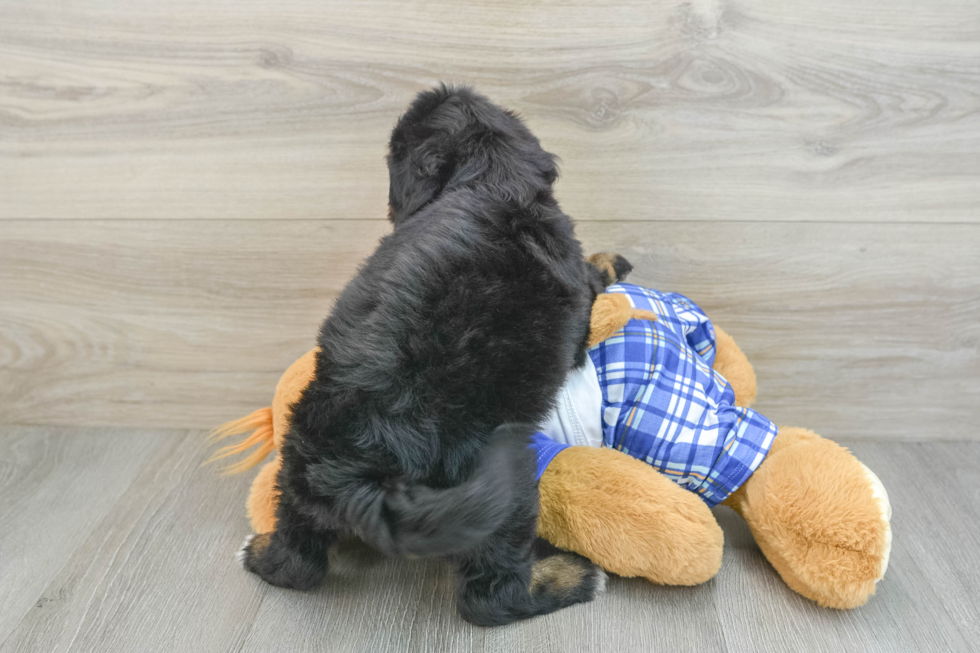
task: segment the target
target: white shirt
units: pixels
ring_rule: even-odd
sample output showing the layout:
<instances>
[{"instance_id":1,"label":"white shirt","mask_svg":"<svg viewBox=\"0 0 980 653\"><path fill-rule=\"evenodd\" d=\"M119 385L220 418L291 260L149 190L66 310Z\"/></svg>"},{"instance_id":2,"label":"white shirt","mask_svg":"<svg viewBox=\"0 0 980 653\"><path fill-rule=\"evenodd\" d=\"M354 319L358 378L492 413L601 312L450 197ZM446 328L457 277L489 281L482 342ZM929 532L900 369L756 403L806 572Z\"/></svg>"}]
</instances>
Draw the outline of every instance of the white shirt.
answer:
<instances>
[{"instance_id":1,"label":"white shirt","mask_svg":"<svg viewBox=\"0 0 980 653\"><path fill-rule=\"evenodd\" d=\"M556 442L576 446L602 447L603 441L603 432L601 415L603 398L595 366L590 356L586 356L585 365L570 372L557 396L556 405L540 427L540 431Z\"/></svg>"}]
</instances>

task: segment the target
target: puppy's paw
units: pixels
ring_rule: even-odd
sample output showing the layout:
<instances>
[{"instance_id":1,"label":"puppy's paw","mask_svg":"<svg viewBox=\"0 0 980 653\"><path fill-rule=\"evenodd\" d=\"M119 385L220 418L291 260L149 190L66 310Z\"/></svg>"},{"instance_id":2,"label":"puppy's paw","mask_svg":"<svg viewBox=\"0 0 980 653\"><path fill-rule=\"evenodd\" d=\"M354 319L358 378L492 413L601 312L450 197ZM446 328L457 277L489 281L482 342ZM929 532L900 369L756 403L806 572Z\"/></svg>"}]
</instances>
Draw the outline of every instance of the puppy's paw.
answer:
<instances>
[{"instance_id":1,"label":"puppy's paw","mask_svg":"<svg viewBox=\"0 0 980 653\"><path fill-rule=\"evenodd\" d=\"M624 281L633 268L629 261L617 253L599 252L588 257L587 261L600 272L603 282L606 286L619 282Z\"/></svg>"},{"instance_id":2,"label":"puppy's paw","mask_svg":"<svg viewBox=\"0 0 980 653\"><path fill-rule=\"evenodd\" d=\"M595 590L593 598L605 593L608 581L608 575L604 570L597 566L596 565L595 580Z\"/></svg>"},{"instance_id":3,"label":"puppy's paw","mask_svg":"<svg viewBox=\"0 0 980 653\"><path fill-rule=\"evenodd\" d=\"M543 597L549 597L561 606L565 606L583 602L589 602L605 591L608 576L602 569L585 558L573 553L563 552L534 562L530 587L531 594Z\"/></svg>"},{"instance_id":4,"label":"puppy's paw","mask_svg":"<svg viewBox=\"0 0 980 653\"><path fill-rule=\"evenodd\" d=\"M236 553L235 556L236 559L244 568L249 546L256 536L254 533L248 535L245 539L242 545Z\"/></svg>"},{"instance_id":5,"label":"puppy's paw","mask_svg":"<svg viewBox=\"0 0 980 653\"><path fill-rule=\"evenodd\" d=\"M327 570L325 553L321 561L313 560L297 551L286 547L274 534L267 533L249 536L236 556L246 570L259 576L271 585L289 589L306 590L314 588L322 582Z\"/></svg>"}]
</instances>

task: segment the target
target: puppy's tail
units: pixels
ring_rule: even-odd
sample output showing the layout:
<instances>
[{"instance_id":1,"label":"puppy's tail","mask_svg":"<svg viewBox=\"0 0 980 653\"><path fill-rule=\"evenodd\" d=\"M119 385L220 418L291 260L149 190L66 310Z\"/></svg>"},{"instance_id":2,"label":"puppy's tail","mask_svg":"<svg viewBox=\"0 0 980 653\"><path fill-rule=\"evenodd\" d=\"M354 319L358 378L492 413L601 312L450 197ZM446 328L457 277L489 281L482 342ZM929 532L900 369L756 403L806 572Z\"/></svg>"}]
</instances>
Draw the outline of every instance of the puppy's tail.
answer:
<instances>
[{"instance_id":1,"label":"puppy's tail","mask_svg":"<svg viewBox=\"0 0 980 653\"><path fill-rule=\"evenodd\" d=\"M441 489L399 480L385 486L375 483L360 484L348 507L347 516L361 538L382 552L394 556L440 557L471 550L500 527L511 512L518 486L525 485L528 477L533 478L533 456L528 449L529 436L533 429L522 425L505 425L497 429L476 470L467 481L457 486Z\"/></svg>"},{"instance_id":2,"label":"puppy's tail","mask_svg":"<svg viewBox=\"0 0 980 653\"><path fill-rule=\"evenodd\" d=\"M257 445L256 449L243 459L222 469L222 475L237 474L248 470L261 463L274 448L273 430L273 415L271 406L257 410L242 418L224 423L213 430L209 435L208 444L213 444L230 436L252 432L248 437L236 444L223 447L210 456L204 463L206 465L242 452Z\"/></svg>"}]
</instances>

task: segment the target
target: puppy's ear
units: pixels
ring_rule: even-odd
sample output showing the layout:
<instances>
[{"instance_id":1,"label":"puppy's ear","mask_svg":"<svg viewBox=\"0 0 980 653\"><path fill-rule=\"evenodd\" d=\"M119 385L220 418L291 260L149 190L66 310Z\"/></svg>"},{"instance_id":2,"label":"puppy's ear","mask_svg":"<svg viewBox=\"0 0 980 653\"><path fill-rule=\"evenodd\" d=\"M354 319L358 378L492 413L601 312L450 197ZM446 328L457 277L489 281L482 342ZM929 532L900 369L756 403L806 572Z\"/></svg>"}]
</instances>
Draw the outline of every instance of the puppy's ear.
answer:
<instances>
[{"instance_id":1,"label":"puppy's ear","mask_svg":"<svg viewBox=\"0 0 980 653\"><path fill-rule=\"evenodd\" d=\"M393 137L388 159L389 177L389 218L395 225L403 218L411 215L430 202L440 193L451 176L452 170L445 148L436 143L423 142L410 147L396 143L397 132ZM439 140L434 135L427 140Z\"/></svg>"},{"instance_id":2,"label":"puppy's ear","mask_svg":"<svg viewBox=\"0 0 980 653\"><path fill-rule=\"evenodd\" d=\"M388 164L390 180L389 199L389 217L395 225L431 202L449 186L465 185L479 180L502 197L530 201L542 190L549 190L558 175L555 158L542 149L539 142L515 114L502 109L469 88L443 85L434 89L420 93L395 126L389 144Z\"/></svg>"},{"instance_id":3,"label":"puppy's ear","mask_svg":"<svg viewBox=\"0 0 980 653\"><path fill-rule=\"evenodd\" d=\"M390 181L389 194L389 217L396 225L402 218L412 215L435 198L450 180L456 166L458 135L472 125L474 116L467 106L477 98L468 88L442 85L434 89L420 93L395 126L389 143L388 164Z\"/></svg>"}]
</instances>

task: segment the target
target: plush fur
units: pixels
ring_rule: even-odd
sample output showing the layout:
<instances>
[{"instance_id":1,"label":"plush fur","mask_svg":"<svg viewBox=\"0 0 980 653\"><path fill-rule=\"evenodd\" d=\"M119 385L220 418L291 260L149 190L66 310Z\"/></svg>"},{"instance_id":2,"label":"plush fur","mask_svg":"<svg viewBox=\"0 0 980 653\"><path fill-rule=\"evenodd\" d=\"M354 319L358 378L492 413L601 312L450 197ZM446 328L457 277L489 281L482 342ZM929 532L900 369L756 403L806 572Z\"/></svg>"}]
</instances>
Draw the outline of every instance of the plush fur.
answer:
<instances>
[{"instance_id":1,"label":"plush fur","mask_svg":"<svg viewBox=\"0 0 980 653\"><path fill-rule=\"evenodd\" d=\"M277 454L273 460L262 467L252 483L246 503L247 515L254 532L258 534L264 534L274 532L276 525L276 512L280 497L276 484L276 479L281 469L281 459Z\"/></svg>"},{"instance_id":2,"label":"plush fur","mask_svg":"<svg viewBox=\"0 0 980 653\"><path fill-rule=\"evenodd\" d=\"M607 339L624 327L632 319L656 320L657 316L651 311L633 308L627 296L619 293L605 293L598 296L593 305L590 322L590 334L588 343L590 347Z\"/></svg>"},{"instance_id":3,"label":"plush fur","mask_svg":"<svg viewBox=\"0 0 980 653\"><path fill-rule=\"evenodd\" d=\"M268 435L272 440L275 450L279 450L289 429L292 415L292 406L301 398L303 390L314 380L318 348L311 350L295 361L284 373L277 384L269 420L271 431ZM281 458L277 455L274 460L262 468L253 483L246 504L248 516L255 532L261 534L270 533L275 530L276 520L275 515L279 500L279 493L276 487L276 479L281 467Z\"/></svg>"},{"instance_id":4,"label":"plush fur","mask_svg":"<svg viewBox=\"0 0 980 653\"><path fill-rule=\"evenodd\" d=\"M289 430L292 416L292 407L301 399L304 389L315 379L317 357L319 352L319 348L314 348L295 361L283 374L277 384L272 406L272 412L273 440L276 450L280 449Z\"/></svg>"},{"instance_id":5,"label":"plush fur","mask_svg":"<svg viewBox=\"0 0 980 653\"><path fill-rule=\"evenodd\" d=\"M590 255L587 260L594 267L598 270L602 278L603 286L608 286L619 281L624 280L634 267L623 257L615 253L603 252Z\"/></svg>"},{"instance_id":6,"label":"plush fur","mask_svg":"<svg viewBox=\"0 0 980 653\"><path fill-rule=\"evenodd\" d=\"M681 487L646 463L614 449L604 448L570 447L559 453L545 470L540 482L542 489L538 533L556 546L585 555L608 571L627 577L640 576L660 584L693 585L705 582L716 574L722 562L723 534L710 509L697 495Z\"/></svg>"},{"instance_id":7,"label":"plush fur","mask_svg":"<svg viewBox=\"0 0 980 653\"><path fill-rule=\"evenodd\" d=\"M292 420L281 447L275 530L250 542L243 551L244 566L274 585L305 590L318 585L327 573L327 548L341 533L352 532L390 556L452 556L460 571L459 610L465 618L481 626L506 623L591 599L601 586L602 571L574 554L563 554L564 565L550 561L547 574L534 575L533 545L538 507L533 455L527 448L527 437L549 408L570 367L584 360L591 306L603 276L585 261L570 221L551 194L557 171L554 161L517 117L468 89L443 87L420 95L394 128L390 144L390 218L395 227L344 290L321 329L314 377L292 409ZM553 582L555 567L570 570L560 582Z\"/></svg>"},{"instance_id":8,"label":"plush fur","mask_svg":"<svg viewBox=\"0 0 980 653\"><path fill-rule=\"evenodd\" d=\"M755 401L757 394L757 384L755 372L745 355L732 337L715 324L714 328L716 333L716 356L713 367L729 382L735 394L737 406L750 407Z\"/></svg>"},{"instance_id":9,"label":"plush fur","mask_svg":"<svg viewBox=\"0 0 980 653\"><path fill-rule=\"evenodd\" d=\"M874 592L876 583L884 573L890 545L890 528L868 476L868 470L845 448L806 429L780 426L778 437L763 463L744 486L725 501L745 519L764 554L790 588L826 607L849 609L863 605Z\"/></svg>"}]
</instances>

